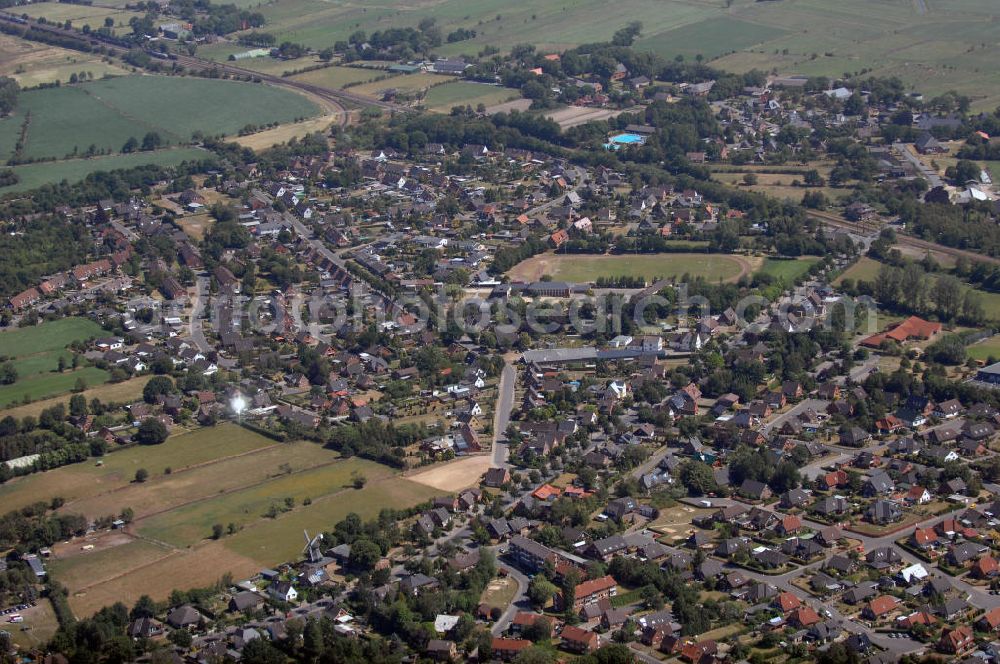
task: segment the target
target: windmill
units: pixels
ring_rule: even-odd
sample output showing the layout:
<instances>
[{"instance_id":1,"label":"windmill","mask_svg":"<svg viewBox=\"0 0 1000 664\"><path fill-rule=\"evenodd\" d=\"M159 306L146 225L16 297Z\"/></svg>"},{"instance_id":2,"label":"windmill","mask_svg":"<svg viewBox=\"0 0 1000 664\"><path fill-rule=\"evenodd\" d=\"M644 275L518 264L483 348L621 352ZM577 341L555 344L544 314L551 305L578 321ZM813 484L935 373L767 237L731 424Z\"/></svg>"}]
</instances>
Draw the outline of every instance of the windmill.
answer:
<instances>
[{"instance_id":1,"label":"windmill","mask_svg":"<svg viewBox=\"0 0 1000 664\"><path fill-rule=\"evenodd\" d=\"M303 550L303 552L311 563L316 563L322 558L322 554L320 550L321 543L324 538L322 533L319 533L315 538L310 538L308 531L303 530L306 544Z\"/></svg>"}]
</instances>

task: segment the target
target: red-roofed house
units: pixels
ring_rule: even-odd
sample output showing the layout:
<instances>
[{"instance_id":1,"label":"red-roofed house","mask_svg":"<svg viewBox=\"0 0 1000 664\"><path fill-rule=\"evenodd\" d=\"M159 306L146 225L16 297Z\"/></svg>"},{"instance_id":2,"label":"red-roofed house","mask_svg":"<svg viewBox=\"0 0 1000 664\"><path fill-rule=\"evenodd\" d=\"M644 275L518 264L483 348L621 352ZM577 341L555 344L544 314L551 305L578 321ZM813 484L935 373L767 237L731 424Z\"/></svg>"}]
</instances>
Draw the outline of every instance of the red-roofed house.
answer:
<instances>
[{"instance_id":1,"label":"red-roofed house","mask_svg":"<svg viewBox=\"0 0 1000 664\"><path fill-rule=\"evenodd\" d=\"M976 577L982 579L987 579L992 578L1000 574L1000 565L995 558L987 555L979 559L972 565L971 574Z\"/></svg>"},{"instance_id":2,"label":"red-roofed house","mask_svg":"<svg viewBox=\"0 0 1000 664\"><path fill-rule=\"evenodd\" d=\"M966 625L961 625L954 629L944 631L938 643L938 649L943 652L956 655L963 653L969 649L974 645L974 637L972 629Z\"/></svg>"},{"instance_id":3,"label":"red-roofed house","mask_svg":"<svg viewBox=\"0 0 1000 664\"><path fill-rule=\"evenodd\" d=\"M925 504L930 502L933 498L930 492L926 489L917 485L915 485L910 488L905 497L906 501L911 504Z\"/></svg>"},{"instance_id":4,"label":"red-roofed house","mask_svg":"<svg viewBox=\"0 0 1000 664\"><path fill-rule=\"evenodd\" d=\"M996 607L988 611L977 621L980 627L984 631L996 631L1000 630L1000 607Z\"/></svg>"},{"instance_id":5,"label":"red-roofed house","mask_svg":"<svg viewBox=\"0 0 1000 664\"><path fill-rule=\"evenodd\" d=\"M553 497L557 497L562 494L559 488L547 484L543 484L530 494L535 498L541 501L546 501Z\"/></svg>"},{"instance_id":6,"label":"red-roofed house","mask_svg":"<svg viewBox=\"0 0 1000 664\"><path fill-rule=\"evenodd\" d=\"M782 519L777 529L780 534L789 535L796 533L801 529L802 525L801 519L797 516L791 515L793 516L787 516Z\"/></svg>"},{"instance_id":7,"label":"red-roofed house","mask_svg":"<svg viewBox=\"0 0 1000 664\"><path fill-rule=\"evenodd\" d=\"M863 609L862 614L866 619L873 620L877 620L896 608L899 603L898 599L890 595L882 595L868 602Z\"/></svg>"},{"instance_id":8,"label":"red-roofed house","mask_svg":"<svg viewBox=\"0 0 1000 664\"><path fill-rule=\"evenodd\" d=\"M773 603L775 607L780 609L782 612L787 613L801 607L801 600L794 594L790 592L781 592L775 599Z\"/></svg>"},{"instance_id":9,"label":"red-roofed house","mask_svg":"<svg viewBox=\"0 0 1000 664\"><path fill-rule=\"evenodd\" d=\"M702 642L687 644L681 649L680 658L684 661L693 663L700 662L704 657L713 655L719 650L716 642L712 640L707 640Z\"/></svg>"},{"instance_id":10,"label":"red-roofed house","mask_svg":"<svg viewBox=\"0 0 1000 664\"><path fill-rule=\"evenodd\" d=\"M551 244L556 248L558 248L567 241L569 240L569 235L565 229L560 229L551 235L549 239Z\"/></svg>"},{"instance_id":11,"label":"red-roofed house","mask_svg":"<svg viewBox=\"0 0 1000 664\"><path fill-rule=\"evenodd\" d=\"M906 616L902 617L897 620L897 624L901 627L906 629L910 629L916 625L932 626L938 622L936 617L932 614L925 611L917 611Z\"/></svg>"},{"instance_id":12,"label":"red-roofed house","mask_svg":"<svg viewBox=\"0 0 1000 664\"><path fill-rule=\"evenodd\" d=\"M822 621L820 617L815 610L808 606L802 606L790 614L788 620L789 624L802 628L807 628Z\"/></svg>"},{"instance_id":13,"label":"red-roofed house","mask_svg":"<svg viewBox=\"0 0 1000 664\"><path fill-rule=\"evenodd\" d=\"M563 629L560 635L562 640L562 644L566 649L576 653L589 653L598 647L600 642L599 636L595 633L570 625L566 625Z\"/></svg>"},{"instance_id":14,"label":"red-roofed house","mask_svg":"<svg viewBox=\"0 0 1000 664\"><path fill-rule=\"evenodd\" d=\"M504 661L509 661L513 659L522 651L532 646L532 641L521 639L514 639L494 637L491 643L493 656Z\"/></svg>"},{"instance_id":15,"label":"red-roofed house","mask_svg":"<svg viewBox=\"0 0 1000 664\"><path fill-rule=\"evenodd\" d=\"M41 299L41 295L37 289L33 287L25 290L13 296L9 300L9 305L12 310L16 312L20 311L26 307L33 304Z\"/></svg>"},{"instance_id":16,"label":"red-roofed house","mask_svg":"<svg viewBox=\"0 0 1000 664\"><path fill-rule=\"evenodd\" d=\"M911 537L911 543L918 548L924 550L932 547L936 545L938 541L937 533L931 528L916 528Z\"/></svg>"}]
</instances>

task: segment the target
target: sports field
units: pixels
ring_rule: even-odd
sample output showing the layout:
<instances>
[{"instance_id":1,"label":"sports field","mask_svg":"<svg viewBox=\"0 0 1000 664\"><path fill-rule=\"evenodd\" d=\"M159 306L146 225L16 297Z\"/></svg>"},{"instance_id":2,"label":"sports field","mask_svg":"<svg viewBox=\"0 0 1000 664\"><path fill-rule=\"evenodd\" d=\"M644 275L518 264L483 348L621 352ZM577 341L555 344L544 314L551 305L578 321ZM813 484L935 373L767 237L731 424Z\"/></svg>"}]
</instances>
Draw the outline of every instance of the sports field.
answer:
<instances>
[{"instance_id":1,"label":"sports field","mask_svg":"<svg viewBox=\"0 0 1000 664\"><path fill-rule=\"evenodd\" d=\"M986 361L990 358L1000 358L1000 335L994 335L994 336L967 347L967 352L970 358Z\"/></svg>"},{"instance_id":2,"label":"sports field","mask_svg":"<svg viewBox=\"0 0 1000 664\"><path fill-rule=\"evenodd\" d=\"M658 279L677 279L686 274L692 277L703 277L711 281L735 281L755 270L762 263L762 259L734 255L669 253L637 255L574 255L545 253L523 261L507 273L512 280L536 281L543 275L550 275L555 280L579 283L592 283L599 277L629 276L646 278L650 283Z\"/></svg>"}]
</instances>

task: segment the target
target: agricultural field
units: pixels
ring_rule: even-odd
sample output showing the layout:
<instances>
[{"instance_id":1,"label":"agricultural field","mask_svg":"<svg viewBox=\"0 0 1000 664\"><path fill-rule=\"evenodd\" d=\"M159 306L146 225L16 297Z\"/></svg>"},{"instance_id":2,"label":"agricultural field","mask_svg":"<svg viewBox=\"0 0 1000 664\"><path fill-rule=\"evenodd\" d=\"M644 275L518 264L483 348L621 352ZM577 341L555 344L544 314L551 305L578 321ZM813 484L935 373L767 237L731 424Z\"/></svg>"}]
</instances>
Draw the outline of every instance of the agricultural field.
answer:
<instances>
[{"instance_id":1,"label":"agricultural field","mask_svg":"<svg viewBox=\"0 0 1000 664\"><path fill-rule=\"evenodd\" d=\"M84 153L91 145L97 150L119 151L129 137L140 139L148 132L155 130L168 145L187 142L196 130L211 134L233 134L248 124L282 123L319 114L319 107L301 95L267 86L227 81L163 76L123 76L71 86L31 91L22 94L17 111L0 122L0 145L8 145L12 129L19 131L31 114L22 157L62 159ZM81 170L88 170L92 160L84 160ZM59 164L40 165L45 172ZM140 160L143 155L128 155Z\"/></svg>"},{"instance_id":2,"label":"agricultural field","mask_svg":"<svg viewBox=\"0 0 1000 664\"><path fill-rule=\"evenodd\" d=\"M973 108L991 110L1000 102L1000 76L990 62L995 62L1000 53L993 23L996 6L979 0L958 0L948 3L912 3L899 0L845 0L836 4L817 0L798 0L793 3L761 3L739 0L727 10L730 17L786 31L765 43L713 61L720 68L741 72L755 68L791 74L837 76L866 69L873 76L896 76L928 95L936 95L953 89L974 99Z\"/></svg>"},{"instance_id":3,"label":"agricultural field","mask_svg":"<svg viewBox=\"0 0 1000 664\"><path fill-rule=\"evenodd\" d=\"M70 343L99 336L103 333L103 329L95 322L85 318L66 318L43 323L39 325L0 332L0 354L9 357L24 357L32 354L65 349Z\"/></svg>"},{"instance_id":4,"label":"agricultural field","mask_svg":"<svg viewBox=\"0 0 1000 664\"><path fill-rule=\"evenodd\" d=\"M98 56L21 39L5 34L0 34L0 75L14 77L22 89L60 81L64 83L68 82L73 74L89 73L94 78L127 74L126 70L105 60Z\"/></svg>"},{"instance_id":5,"label":"agricultural field","mask_svg":"<svg viewBox=\"0 0 1000 664\"><path fill-rule=\"evenodd\" d=\"M351 512L357 513L363 520L376 517L383 508L404 508L428 501L446 492L396 477L390 477L379 481L371 482L361 490L350 488L313 501L312 505L300 508L274 519L264 519L232 536L222 540L227 549L241 556L255 560L259 565L272 565L282 561L293 559L302 551L302 530L314 532L330 527Z\"/></svg>"},{"instance_id":6,"label":"agricultural field","mask_svg":"<svg viewBox=\"0 0 1000 664\"><path fill-rule=\"evenodd\" d=\"M387 466L357 458L336 461L337 455L305 441L299 445L314 447L325 454L315 455L327 458L325 463L314 462L315 466L302 468L286 474L274 472L284 461L280 454L266 466L271 476L257 479L252 475L239 477L241 488L227 493L221 484L214 492L207 484L208 494L203 500L193 500L189 503L137 522L137 531L141 535L179 547L192 545L210 537L213 524L234 524L241 529L261 520L272 506L283 507L285 499L291 498L299 506L307 499L314 502L324 497L352 488L351 480L353 473L360 473L373 482L391 475L393 471ZM219 482L225 479L217 470L212 474ZM226 476L232 474L227 463ZM168 496L174 494L168 490L163 493ZM212 476L204 479L211 482Z\"/></svg>"},{"instance_id":7,"label":"agricultural field","mask_svg":"<svg viewBox=\"0 0 1000 664\"><path fill-rule=\"evenodd\" d=\"M96 398L105 403L124 403L133 401L141 397L143 387L152 375L139 376L119 383L107 383L86 389L82 394L89 401ZM22 418L28 415L36 417L45 409L60 403L68 408L69 397L64 396L34 401L29 404L16 406L0 410L2 416L10 415L16 418Z\"/></svg>"},{"instance_id":8,"label":"agricultural field","mask_svg":"<svg viewBox=\"0 0 1000 664\"><path fill-rule=\"evenodd\" d=\"M823 0L787 0L783 2L757 2L753 0L622 0L613 4L596 0L564 0L553 4L511 3L500 0L477 0L471 3L458 0L407 0L387 6L365 6L343 0L241 0L241 6L257 6L266 17L268 29L280 42L287 40L322 50L359 29L370 33L392 27L416 26L422 18L433 17L444 34L461 27L477 31L471 40L443 44L435 50L437 56L477 55L486 45L506 50L519 43L531 43L543 52L563 50L589 42L608 40L615 31L637 20L644 26L636 47L670 59L679 55L690 59L700 54L714 66L739 73L755 69L790 74L836 76L867 70L878 76L896 76L931 96L953 89L973 97L975 109L992 110L1000 103L1000 75L994 65L1000 55L1000 43L995 38L995 5L981 0L954 0L948 3L918 3L907 0L843 0L834 4Z\"/></svg>"},{"instance_id":9,"label":"agricultural field","mask_svg":"<svg viewBox=\"0 0 1000 664\"><path fill-rule=\"evenodd\" d=\"M457 81L441 85L435 86L428 91L424 99L424 104L429 110L446 113L450 111L452 107L469 105L474 108L481 104L489 106L506 102L520 97L519 91L508 88L478 83L462 81Z\"/></svg>"},{"instance_id":10,"label":"agricultural field","mask_svg":"<svg viewBox=\"0 0 1000 664\"><path fill-rule=\"evenodd\" d=\"M162 600L177 586L192 587L210 585L227 572L240 577L299 555L302 529L320 533L354 510L364 518L376 516L383 507L406 508L446 492L398 476L395 469L359 458L341 459L337 453L311 442L278 443L231 423L173 435L162 445L133 447L107 454L97 465L93 460L9 481L0 487L0 501L10 510L58 496L66 500L62 510L91 518L118 513L129 506L136 517L126 530L100 533L56 546L49 572L70 590L70 604L79 615L86 615L115 600L132 602L143 593ZM213 524L237 526L238 532L219 541L210 539ZM133 481L136 469L147 468L150 478L141 484ZM358 472L367 479L363 489L354 489L353 477ZM279 506L272 518L266 515L272 505ZM290 497L295 505L289 512L285 502Z\"/></svg>"},{"instance_id":11,"label":"agricultural field","mask_svg":"<svg viewBox=\"0 0 1000 664\"><path fill-rule=\"evenodd\" d=\"M95 322L82 318L66 318L27 328L21 328L0 333L0 353L9 358L17 372L17 380L12 384L0 386L0 408L28 399L35 400L68 392L82 379L86 385L97 385L106 382L109 376L108 372L94 367L83 366L75 370L71 369L72 353L65 348L71 343L99 335L103 331ZM62 372L57 371L60 357L64 360L66 369Z\"/></svg>"},{"instance_id":12,"label":"agricultural field","mask_svg":"<svg viewBox=\"0 0 1000 664\"><path fill-rule=\"evenodd\" d=\"M119 34L131 32L129 25L130 18L141 17L141 13L103 5L99 6L53 2L41 2L28 4L18 7L18 14L25 14L33 18L43 18L50 22L61 23L68 21L75 27L82 28L85 24L94 29L104 26L106 19L111 18L114 23L114 33Z\"/></svg>"},{"instance_id":13,"label":"agricultural field","mask_svg":"<svg viewBox=\"0 0 1000 664\"><path fill-rule=\"evenodd\" d=\"M645 277L649 282L662 278L677 279L686 274L696 277L703 277L711 281L734 281L753 272L762 263L761 259L734 255L669 253L660 254L587 256L583 255L559 255L545 253L523 261L507 273L512 280L533 281L540 279L542 275L551 275L554 280L582 283L594 282L599 277L627 276L632 277Z\"/></svg>"},{"instance_id":14,"label":"agricultural field","mask_svg":"<svg viewBox=\"0 0 1000 664\"><path fill-rule=\"evenodd\" d=\"M388 72L371 69L364 69L356 67L345 67L335 65L292 76L292 80L300 81L333 90L338 90L349 84L368 82L380 77L388 76Z\"/></svg>"},{"instance_id":15,"label":"agricultural field","mask_svg":"<svg viewBox=\"0 0 1000 664\"><path fill-rule=\"evenodd\" d=\"M136 469L146 468L153 478L144 485L154 491L156 481L169 466L173 475L183 476L183 471L191 467L214 463L275 445L274 441L234 425L229 424L171 436L164 444L153 446L136 446L110 453L101 459L99 465L93 460L15 479L0 486L0 501L12 510L40 501L48 502L55 496L63 497L67 504L66 509L72 511L73 502L127 489L132 485ZM116 503L116 512L127 505Z\"/></svg>"},{"instance_id":16,"label":"agricultural field","mask_svg":"<svg viewBox=\"0 0 1000 664\"><path fill-rule=\"evenodd\" d=\"M708 60L769 41L785 34L786 30L768 25L752 23L727 16L706 19L694 24L659 33L653 36L641 39L634 45L637 50L651 51L668 59L681 55L691 59L700 54Z\"/></svg>"},{"instance_id":17,"label":"agricultural field","mask_svg":"<svg viewBox=\"0 0 1000 664\"><path fill-rule=\"evenodd\" d=\"M38 373L19 378L15 384L0 386L0 408L21 402L26 398L32 400L41 399L68 392L74 388L81 379L86 386L96 385L104 383L109 379L110 375L107 371L94 367L83 367L75 370L68 369L62 373L54 372Z\"/></svg>"},{"instance_id":18,"label":"agricultural field","mask_svg":"<svg viewBox=\"0 0 1000 664\"><path fill-rule=\"evenodd\" d=\"M422 92L434 86L441 85L454 81L456 77L442 75L429 72L421 72L394 76L384 80L374 81L351 88L352 92L376 97L380 96L386 89L393 88L404 94L412 94Z\"/></svg>"},{"instance_id":19,"label":"agricultural field","mask_svg":"<svg viewBox=\"0 0 1000 664\"><path fill-rule=\"evenodd\" d=\"M158 165L164 167L176 166L186 161L215 160L214 154L200 148L175 148L162 150L76 159L20 165L13 168L19 179L16 184L0 188L0 195L4 194L31 190L48 183L55 183L65 180L69 183L79 182L92 173L101 171L105 172L145 165Z\"/></svg>"},{"instance_id":20,"label":"agricultural field","mask_svg":"<svg viewBox=\"0 0 1000 664\"><path fill-rule=\"evenodd\" d=\"M264 567L295 559L301 554L303 529L313 533L327 529L353 511L365 519L373 517L384 507L403 508L426 501L443 492L395 477L388 468L388 473L382 480L372 480L364 489L343 488L327 496L314 499L311 505L298 507L273 519L257 517L236 534L217 540L206 540L182 549L126 534L124 543L76 555L80 557L52 562L52 575L70 589L70 605L78 615L88 615L104 606L119 600L131 605L144 593L161 600L177 587L201 587L213 584L226 572L238 579L247 577Z\"/></svg>"},{"instance_id":21,"label":"agricultural field","mask_svg":"<svg viewBox=\"0 0 1000 664\"><path fill-rule=\"evenodd\" d=\"M787 173L778 174L772 173L754 173L753 169L745 169L745 172L725 172L713 173L713 178L721 182L767 195L797 203L801 201L806 192L819 192L824 194L827 199L834 202L846 194L846 190L826 186L820 187L807 187L792 185L793 181L803 179L803 175ZM743 183L745 173L753 173L757 180L755 184L748 186ZM826 178L830 169L817 168L821 175ZM803 174L808 168L800 169Z\"/></svg>"}]
</instances>

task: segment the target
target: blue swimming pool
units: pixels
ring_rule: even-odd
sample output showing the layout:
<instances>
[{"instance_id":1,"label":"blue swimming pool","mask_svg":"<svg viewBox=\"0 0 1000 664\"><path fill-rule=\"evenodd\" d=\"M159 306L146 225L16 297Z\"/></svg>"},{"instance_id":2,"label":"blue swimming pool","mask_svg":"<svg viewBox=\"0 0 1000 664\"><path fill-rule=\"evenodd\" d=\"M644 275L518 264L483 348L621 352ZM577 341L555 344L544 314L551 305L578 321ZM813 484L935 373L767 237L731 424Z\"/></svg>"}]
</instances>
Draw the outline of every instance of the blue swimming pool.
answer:
<instances>
[{"instance_id":1,"label":"blue swimming pool","mask_svg":"<svg viewBox=\"0 0 1000 664\"><path fill-rule=\"evenodd\" d=\"M644 144L645 138L639 134L625 133L614 136L610 140L611 143L622 144Z\"/></svg>"},{"instance_id":2,"label":"blue swimming pool","mask_svg":"<svg viewBox=\"0 0 1000 664\"><path fill-rule=\"evenodd\" d=\"M604 148L610 150L618 150L623 145L639 145L644 144L645 140L644 136L638 134L628 133L623 133L610 138L608 142L604 144Z\"/></svg>"}]
</instances>

